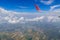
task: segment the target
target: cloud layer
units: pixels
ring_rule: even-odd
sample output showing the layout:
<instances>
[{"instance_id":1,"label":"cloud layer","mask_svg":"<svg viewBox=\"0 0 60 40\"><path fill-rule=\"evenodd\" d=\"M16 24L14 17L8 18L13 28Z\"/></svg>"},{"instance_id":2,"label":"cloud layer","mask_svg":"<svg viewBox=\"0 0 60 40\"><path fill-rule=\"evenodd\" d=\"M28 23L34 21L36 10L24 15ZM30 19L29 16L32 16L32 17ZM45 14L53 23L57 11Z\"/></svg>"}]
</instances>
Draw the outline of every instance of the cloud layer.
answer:
<instances>
[{"instance_id":1,"label":"cloud layer","mask_svg":"<svg viewBox=\"0 0 60 40\"><path fill-rule=\"evenodd\" d=\"M3 24L4 22L8 22L9 23L15 24L15 23L36 22L40 21L40 22L43 22L46 21L46 22L56 22L60 20L60 18L57 16L48 15L48 16L47 15L39 16L34 14L30 15L30 13L26 14L26 13L23 14L23 13L20 12L9 11L2 8L0 8L0 23L2 22ZM31 16L29 17L29 16ZM37 13L36 13L37 14ZM22 15L21 15L22 14ZM26 15L27 15L27 16ZM25 17L26 16L26 17ZM34 16L35 16L35 17Z\"/></svg>"}]
</instances>

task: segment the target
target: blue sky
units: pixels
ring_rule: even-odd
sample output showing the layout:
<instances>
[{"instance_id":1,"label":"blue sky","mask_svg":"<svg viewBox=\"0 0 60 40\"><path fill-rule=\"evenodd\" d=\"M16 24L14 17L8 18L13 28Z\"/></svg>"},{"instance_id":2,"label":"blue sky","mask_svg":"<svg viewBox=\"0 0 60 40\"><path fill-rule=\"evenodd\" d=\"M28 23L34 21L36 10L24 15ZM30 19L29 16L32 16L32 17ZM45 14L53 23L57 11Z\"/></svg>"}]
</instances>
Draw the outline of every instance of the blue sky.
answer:
<instances>
[{"instance_id":1,"label":"blue sky","mask_svg":"<svg viewBox=\"0 0 60 40\"><path fill-rule=\"evenodd\" d=\"M34 4L37 4L40 8L41 10L46 11L50 10L51 8L51 6L60 5L60 1L58 0L0 0L0 7L1 7L7 10L10 10L22 12L37 12L35 8ZM59 10L60 6L56 8L58 8Z\"/></svg>"}]
</instances>

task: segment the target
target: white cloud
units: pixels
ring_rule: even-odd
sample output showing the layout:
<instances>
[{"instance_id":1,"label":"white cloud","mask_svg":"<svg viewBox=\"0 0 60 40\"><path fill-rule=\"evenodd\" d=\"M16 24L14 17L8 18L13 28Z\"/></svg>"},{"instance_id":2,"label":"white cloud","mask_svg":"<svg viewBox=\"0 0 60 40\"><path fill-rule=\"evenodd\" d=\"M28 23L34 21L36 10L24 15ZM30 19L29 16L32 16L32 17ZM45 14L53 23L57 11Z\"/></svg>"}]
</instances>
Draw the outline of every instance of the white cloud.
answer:
<instances>
[{"instance_id":1,"label":"white cloud","mask_svg":"<svg viewBox=\"0 0 60 40\"><path fill-rule=\"evenodd\" d=\"M42 0L40 2L45 4L48 5L52 4L54 0L50 0L46 1Z\"/></svg>"},{"instance_id":2,"label":"white cloud","mask_svg":"<svg viewBox=\"0 0 60 40\"><path fill-rule=\"evenodd\" d=\"M12 11L4 9L5 8L0 7L0 13L7 14L19 14L19 12Z\"/></svg>"},{"instance_id":3,"label":"white cloud","mask_svg":"<svg viewBox=\"0 0 60 40\"><path fill-rule=\"evenodd\" d=\"M42 17L31 18L32 19L26 19L26 21L36 21L43 20L44 16L40 16Z\"/></svg>"},{"instance_id":4,"label":"white cloud","mask_svg":"<svg viewBox=\"0 0 60 40\"><path fill-rule=\"evenodd\" d=\"M9 17L8 16L3 18L6 20L9 20Z\"/></svg>"},{"instance_id":5,"label":"white cloud","mask_svg":"<svg viewBox=\"0 0 60 40\"><path fill-rule=\"evenodd\" d=\"M19 22L15 19L9 19L8 22L11 23L16 23Z\"/></svg>"},{"instance_id":6,"label":"white cloud","mask_svg":"<svg viewBox=\"0 0 60 40\"><path fill-rule=\"evenodd\" d=\"M48 16L48 22L51 22L53 20L54 16Z\"/></svg>"},{"instance_id":7,"label":"white cloud","mask_svg":"<svg viewBox=\"0 0 60 40\"><path fill-rule=\"evenodd\" d=\"M23 17L19 18L21 19L16 19L18 18L14 15L18 15L22 12L17 12L6 10L5 9L0 7L0 14L1 18L0 21L4 20L10 23L17 23L22 20L23 20ZM7 16L1 16L2 14L5 15Z\"/></svg>"},{"instance_id":8,"label":"white cloud","mask_svg":"<svg viewBox=\"0 0 60 40\"><path fill-rule=\"evenodd\" d=\"M60 9L56 9L56 10L53 11L55 12L60 12Z\"/></svg>"},{"instance_id":9,"label":"white cloud","mask_svg":"<svg viewBox=\"0 0 60 40\"><path fill-rule=\"evenodd\" d=\"M10 12L2 8L0 8L0 13L8 13Z\"/></svg>"},{"instance_id":10,"label":"white cloud","mask_svg":"<svg viewBox=\"0 0 60 40\"><path fill-rule=\"evenodd\" d=\"M60 18L57 16L39 16L41 17L37 17L29 19L25 19L25 21L29 21L27 22L32 21L33 22L34 21L38 22L38 21L42 22L46 21L44 22L60 22Z\"/></svg>"},{"instance_id":11,"label":"white cloud","mask_svg":"<svg viewBox=\"0 0 60 40\"><path fill-rule=\"evenodd\" d=\"M14 24L12 23L16 23L23 22L24 21L24 17L19 17L21 18L16 17L12 18L7 16L8 17L4 17L4 21L5 20L8 22Z\"/></svg>"},{"instance_id":12,"label":"white cloud","mask_svg":"<svg viewBox=\"0 0 60 40\"><path fill-rule=\"evenodd\" d=\"M51 8L50 11L53 11L56 7L60 7L60 5L56 5L49 7Z\"/></svg>"},{"instance_id":13,"label":"white cloud","mask_svg":"<svg viewBox=\"0 0 60 40\"><path fill-rule=\"evenodd\" d=\"M58 17L54 17L52 21L53 22L60 22L60 18Z\"/></svg>"}]
</instances>

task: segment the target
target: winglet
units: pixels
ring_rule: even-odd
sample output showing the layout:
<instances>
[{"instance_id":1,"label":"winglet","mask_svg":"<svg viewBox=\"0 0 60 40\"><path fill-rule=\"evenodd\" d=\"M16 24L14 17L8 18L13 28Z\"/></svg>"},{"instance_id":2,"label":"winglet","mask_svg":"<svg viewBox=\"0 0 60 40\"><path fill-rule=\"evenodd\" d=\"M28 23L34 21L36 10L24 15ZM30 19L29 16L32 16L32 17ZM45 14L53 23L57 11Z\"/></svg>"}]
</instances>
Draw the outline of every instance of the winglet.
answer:
<instances>
[{"instance_id":1,"label":"winglet","mask_svg":"<svg viewBox=\"0 0 60 40\"><path fill-rule=\"evenodd\" d=\"M42 12L41 11L37 4L35 4L35 7L38 12Z\"/></svg>"}]
</instances>

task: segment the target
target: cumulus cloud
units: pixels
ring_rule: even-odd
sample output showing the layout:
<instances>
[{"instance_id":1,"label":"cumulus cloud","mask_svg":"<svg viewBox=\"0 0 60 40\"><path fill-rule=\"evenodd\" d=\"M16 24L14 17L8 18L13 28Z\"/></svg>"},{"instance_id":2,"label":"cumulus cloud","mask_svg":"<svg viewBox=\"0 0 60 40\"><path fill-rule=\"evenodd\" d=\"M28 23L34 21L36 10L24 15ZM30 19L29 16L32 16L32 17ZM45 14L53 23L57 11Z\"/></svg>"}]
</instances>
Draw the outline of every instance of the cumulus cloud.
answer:
<instances>
[{"instance_id":1,"label":"cumulus cloud","mask_svg":"<svg viewBox=\"0 0 60 40\"><path fill-rule=\"evenodd\" d=\"M45 4L48 5L52 4L54 0L50 0L46 1L42 0L40 2Z\"/></svg>"},{"instance_id":2,"label":"cumulus cloud","mask_svg":"<svg viewBox=\"0 0 60 40\"><path fill-rule=\"evenodd\" d=\"M17 14L19 14L19 12L17 12L6 10L5 9L0 7L0 14L1 18L0 21L5 20L10 23L16 23L20 21L21 20L23 20L23 17L19 18L21 19L16 19L18 18L14 15ZM3 15L3 16L2 17L2 15ZM6 15L6 16L5 17L5 15Z\"/></svg>"},{"instance_id":3,"label":"cumulus cloud","mask_svg":"<svg viewBox=\"0 0 60 40\"><path fill-rule=\"evenodd\" d=\"M8 17L4 17L4 20L7 20L7 22L12 23L16 23L23 22L24 21L24 17L19 17L21 18L16 17L12 18L7 16Z\"/></svg>"}]
</instances>

